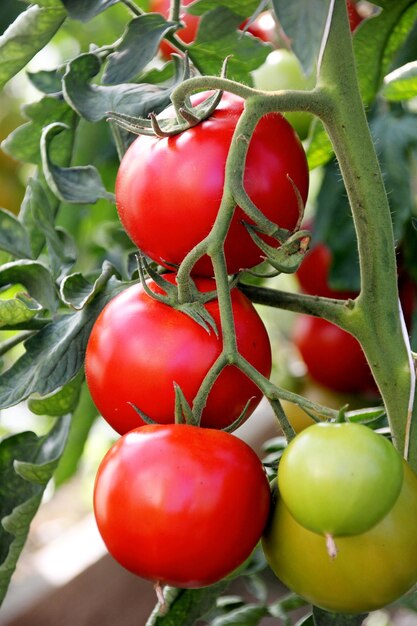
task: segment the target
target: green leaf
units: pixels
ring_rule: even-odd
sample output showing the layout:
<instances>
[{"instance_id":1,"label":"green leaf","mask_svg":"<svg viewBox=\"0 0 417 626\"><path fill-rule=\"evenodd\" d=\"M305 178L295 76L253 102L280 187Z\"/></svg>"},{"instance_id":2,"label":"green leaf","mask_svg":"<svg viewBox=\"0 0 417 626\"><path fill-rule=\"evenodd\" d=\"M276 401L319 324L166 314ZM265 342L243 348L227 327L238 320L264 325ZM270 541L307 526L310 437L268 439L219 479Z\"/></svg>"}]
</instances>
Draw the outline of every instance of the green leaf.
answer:
<instances>
[{"instance_id":1,"label":"green leaf","mask_svg":"<svg viewBox=\"0 0 417 626\"><path fill-rule=\"evenodd\" d=\"M45 415L53 417L59 417L73 412L78 404L81 388L84 378L83 370L81 369L76 376L59 390L41 398L35 397L29 399L28 404L30 411L37 415Z\"/></svg>"},{"instance_id":2,"label":"green leaf","mask_svg":"<svg viewBox=\"0 0 417 626\"><path fill-rule=\"evenodd\" d=\"M25 432L3 439L0 443L0 559L0 602L3 600L18 559L26 540L31 522L41 502L43 493L47 484L51 477L64 448L69 426L69 418L63 418L57 422L48 434L42 437L37 437L34 433Z\"/></svg>"},{"instance_id":3,"label":"green leaf","mask_svg":"<svg viewBox=\"0 0 417 626\"><path fill-rule=\"evenodd\" d=\"M4 209L0 208L0 248L17 258L30 258L32 255L29 237L25 228L12 213Z\"/></svg>"},{"instance_id":4,"label":"green leaf","mask_svg":"<svg viewBox=\"0 0 417 626\"><path fill-rule=\"evenodd\" d=\"M71 18L82 21L88 21L118 2L120 0L61 0Z\"/></svg>"},{"instance_id":5,"label":"green leaf","mask_svg":"<svg viewBox=\"0 0 417 626\"><path fill-rule=\"evenodd\" d=\"M71 425L68 436L68 440L54 476L54 483L59 486L71 478L76 473L81 458L91 429L98 416L98 412L91 398L87 385L84 383L82 386L79 402L72 416Z\"/></svg>"},{"instance_id":6,"label":"green leaf","mask_svg":"<svg viewBox=\"0 0 417 626\"><path fill-rule=\"evenodd\" d=\"M317 607L313 607L313 617L315 626L361 626L367 614L346 615L338 613L331 613Z\"/></svg>"},{"instance_id":7,"label":"green leaf","mask_svg":"<svg viewBox=\"0 0 417 626\"><path fill-rule=\"evenodd\" d=\"M93 302L81 311L69 314L64 314L57 317L25 342L25 353L0 377L0 407L4 408L15 404L27 398L34 393L44 396L64 386L75 376L83 364L86 346L92 326L99 313L109 299L124 289L127 286L111 278L106 288Z\"/></svg>"},{"instance_id":8,"label":"green leaf","mask_svg":"<svg viewBox=\"0 0 417 626\"><path fill-rule=\"evenodd\" d=\"M333 148L330 139L321 122L317 118L314 122L314 126L307 150L307 156L309 169L311 170L315 168L326 164L333 156Z\"/></svg>"},{"instance_id":9,"label":"green leaf","mask_svg":"<svg viewBox=\"0 0 417 626\"><path fill-rule=\"evenodd\" d=\"M224 6L218 6L217 8L204 15L201 20L196 39L188 49L190 58L197 66L201 72L210 75L220 75L223 63L226 57L230 56L227 73L229 78L251 84L250 72L260 66L265 60L272 48L271 46L250 35L238 30L241 23L241 17Z\"/></svg>"},{"instance_id":10,"label":"green leaf","mask_svg":"<svg viewBox=\"0 0 417 626\"><path fill-rule=\"evenodd\" d=\"M43 70L36 72L26 72L27 76L33 85L41 92L47 94L60 94L62 90L62 79L66 68L63 66L54 70Z\"/></svg>"},{"instance_id":11,"label":"green leaf","mask_svg":"<svg viewBox=\"0 0 417 626\"><path fill-rule=\"evenodd\" d=\"M14 298L6 300L0 300L0 327L10 327L23 325L29 321L38 313L42 310L41 305L34 300L24 294L17 294Z\"/></svg>"},{"instance_id":12,"label":"green leaf","mask_svg":"<svg viewBox=\"0 0 417 626\"><path fill-rule=\"evenodd\" d=\"M76 273L69 276L64 279L61 285L61 296L64 303L77 310L81 310L105 287L111 276L118 274L115 269L107 260L103 265L102 272L94 282L90 281L80 273Z\"/></svg>"},{"instance_id":13,"label":"green leaf","mask_svg":"<svg viewBox=\"0 0 417 626\"><path fill-rule=\"evenodd\" d=\"M332 254L332 263L329 276L329 285L336 290L360 291L359 261L355 230L351 214L350 207L337 163L333 161L326 166L321 187L317 197L317 211L315 216L313 233L313 243L324 242Z\"/></svg>"},{"instance_id":14,"label":"green leaf","mask_svg":"<svg viewBox=\"0 0 417 626\"><path fill-rule=\"evenodd\" d=\"M114 200L114 195L106 190L104 186L100 175L97 169L93 165L68 167L63 168L53 163L50 156L50 145L54 137L66 130L70 130L66 125L59 123L54 123L49 125L43 130L41 138L41 151L43 168L48 185L55 195L62 201L70 203L95 204L101 198L105 198L111 201Z\"/></svg>"},{"instance_id":15,"label":"green leaf","mask_svg":"<svg viewBox=\"0 0 417 626\"><path fill-rule=\"evenodd\" d=\"M270 615L267 607L253 604L249 604L232 611L226 615L215 618L212 622L212 626L257 626L264 617Z\"/></svg>"},{"instance_id":16,"label":"green leaf","mask_svg":"<svg viewBox=\"0 0 417 626\"><path fill-rule=\"evenodd\" d=\"M23 107L23 113L30 121L14 130L2 144L2 149L14 158L21 161L41 165L40 141L43 128L53 122L60 122L72 128L74 127L76 117L74 112L67 103L60 99L50 96L45 96L38 102ZM64 133L54 143L51 158L61 165L67 165L72 149L73 138L70 133Z\"/></svg>"},{"instance_id":17,"label":"green leaf","mask_svg":"<svg viewBox=\"0 0 417 626\"><path fill-rule=\"evenodd\" d=\"M292 3L287 0L273 0L272 3L277 18L285 33L291 42L292 50L298 57L306 75L310 74L317 65L317 59L318 59L329 11L330 4L330 0L292 0Z\"/></svg>"},{"instance_id":18,"label":"green leaf","mask_svg":"<svg viewBox=\"0 0 417 626\"><path fill-rule=\"evenodd\" d=\"M413 61L393 71L385 77L382 90L382 94L386 100L395 101L407 100L417 96L417 61Z\"/></svg>"},{"instance_id":19,"label":"green leaf","mask_svg":"<svg viewBox=\"0 0 417 626\"><path fill-rule=\"evenodd\" d=\"M4 264L0 267L0 286L4 286L10 284L21 284L25 286L31 296L45 308L52 313L56 312L59 303L57 291L54 281L47 267L42 263L38 261L24 260L17 261Z\"/></svg>"},{"instance_id":20,"label":"green leaf","mask_svg":"<svg viewBox=\"0 0 417 626\"><path fill-rule=\"evenodd\" d=\"M65 98L79 115L92 122L96 122L106 118L110 110L138 117L147 117L150 112L158 113L170 104L170 94L182 77L176 76L172 82L162 87L145 84L122 84L115 86L90 85L90 81L100 71L101 63L95 54L85 54L79 56L70 63L63 80Z\"/></svg>"},{"instance_id":21,"label":"green leaf","mask_svg":"<svg viewBox=\"0 0 417 626\"><path fill-rule=\"evenodd\" d=\"M353 40L356 63L361 94L365 104L371 104L383 83L384 78L389 70L396 54L405 41L410 30L417 17L417 3L413 0L379 0L378 4L383 9L377 16L364 21L358 29Z\"/></svg>"},{"instance_id":22,"label":"green leaf","mask_svg":"<svg viewBox=\"0 0 417 626\"><path fill-rule=\"evenodd\" d=\"M405 112L399 113L386 112L371 121L371 131L375 141L379 159L384 176L384 182L387 190L393 223L395 237L397 241L403 239L405 227L413 213L415 204L414 193L411 183L414 166L413 150L417 149L417 115Z\"/></svg>"},{"instance_id":23,"label":"green leaf","mask_svg":"<svg viewBox=\"0 0 417 626\"><path fill-rule=\"evenodd\" d=\"M238 15L244 18L251 16L257 9L260 2L260 0L223 0L221 5ZM194 15L202 15L210 10L215 9L219 6L218 0L198 0L197 2L193 2L191 6L186 7L187 12Z\"/></svg>"},{"instance_id":24,"label":"green leaf","mask_svg":"<svg viewBox=\"0 0 417 626\"><path fill-rule=\"evenodd\" d=\"M142 15L134 19L129 23L126 31L123 35L121 42L117 47L116 51L110 54L107 59L106 69L103 75L103 83L109 85L116 85L127 81L142 71L145 67L153 58L157 52L161 39L168 33L176 28L176 23L166 21L161 15L154 13Z\"/></svg>"},{"instance_id":25,"label":"green leaf","mask_svg":"<svg viewBox=\"0 0 417 626\"><path fill-rule=\"evenodd\" d=\"M65 10L60 6L41 7L35 4L29 7L17 17L0 38L0 89L16 74L46 45L62 24L66 16Z\"/></svg>"},{"instance_id":26,"label":"green leaf","mask_svg":"<svg viewBox=\"0 0 417 626\"><path fill-rule=\"evenodd\" d=\"M228 587L229 581L222 581L211 586L198 589L185 590L168 587L164 589L165 600L168 607L167 613L163 615L159 613L159 605L157 605L148 620L145 626L179 626L193 626L198 618L202 617L210 611L215 604L217 598Z\"/></svg>"}]
</instances>

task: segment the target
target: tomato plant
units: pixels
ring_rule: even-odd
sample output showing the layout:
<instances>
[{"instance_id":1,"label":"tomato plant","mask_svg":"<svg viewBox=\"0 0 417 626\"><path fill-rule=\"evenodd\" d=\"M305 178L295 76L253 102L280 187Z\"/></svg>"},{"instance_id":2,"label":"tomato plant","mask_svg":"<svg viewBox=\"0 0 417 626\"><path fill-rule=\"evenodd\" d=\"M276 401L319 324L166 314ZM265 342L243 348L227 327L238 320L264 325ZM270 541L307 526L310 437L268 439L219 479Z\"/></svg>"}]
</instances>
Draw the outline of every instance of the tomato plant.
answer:
<instances>
[{"instance_id":1,"label":"tomato plant","mask_svg":"<svg viewBox=\"0 0 417 626\"><path fill-rule=\"evenodd\" d=\"M110 553L121 565L138 575L156 582L187 588L207 586L228 575L246 560L259 540L266 523L270 504L270 489L262 464L251 448L233 435L224 432L184 425L145 425L124 435L109 451L99 467L94 490L94 510L99 530Z\"/></svg>"},{"instance_id":2,"label":"tomato plant","mask_svg":"<svg viewBox=\"0 0 417 626\"><path fill-rule=\"evenodd\" d=\"M337 542L338 550L337 558L331 559L327 553L324 538L298 524L289 512L282 499L276 494L276 500L271 518L263 539L263 545L266 556L272 568L283 583L310 602L331 612L358 613L375 610L394 602L417 582L417 537L415 530L417 519L417 476L404 461L404 477L401 492L395 503L382 520L367 532L357 535L339 538Z\"/></svg>"},{"instance_id":3,"label":"tomato plant","mask_svg":"<svg viewBox=\"0 0 417 626\"><path fill-rule=\"evenodd\" d=\"M243 109L243 99L228 94L223 96L220 104L210 118L176 136L165 138L141 136L134 141L121 161L116 183L116 202L121 222L134 243L152 259L165 266L179 265L189 251L208 234L216 218L222 194L225 164L233 133ZM296 134L288 122L279 113L262 117L256 128L250 143L245 169L245 187L249 196L265 215L281 227L291 230L295 227L299 216L299 203L292 184L298 188L302 201L306 201L308 190L308 170L304 150ZM260 263L264 255L252 240L243 222L251 222L239 208L235 211L225 242L228 273L235 273L244 268L250 268ZM213 275L211 260L206 255L196 263L193 273L203 275ZM207 94L202 93L193 102L201 102ZM269 242L277 247L277 242L268 237Z\"/></svg>"},{"instance_id":4,"label":"tomato plant","mask_svg":"<svg viewBox=\"0 0 417 626\"><path fill-rule=\"evenodd\" d=\"M403 474L401 457L389 441L366 426L353 423L327 423L323 422L309 427L292 440L284 452L279 464L278 483L280 494L286 506L297 522L312 531L324 535L339 536L360 534L371 528L391 509L401 489Z\"/></svg>"},{"instance_id":5,"label":"tomato plant","mask_svg":"<svg viewBox=\"0 0 417 626\"><path fill-rule=\"evenodd\" d=\"M366 392L375 393L375 386L370 369L360 345L356 338L334 324L323 319L303 314L297 317L292 332L294 343L300 354L307 368L309 375L316 381L334 390L342 392Z\"/></svg>"},{"instance_id":6,"label":"tomato plant","mask_svg":"<svg viewBox=\"0 0 417 626\"><path fill-rule=\"evenodd\" d=\"M94 401L102 415L116 431L122 434L143 423L132 403L156 422L167 423L173 421L175 400L174 383L180 386L187 400L191 403L209 369L221 352L222 340L213 330L209 332L186 314L152 298L140 285L134 285L115 297L103 310L93 327L87 347L85 368L88 385ZM262 397L260 390L235 366L227 366L219 376L210 392L202 417L202 426L224 428L238 418L249 401L246 418L252 413ZM251 364L268 377L271 370L271 348L265 326L252 304L237 288L232 293L232 304L239 350ZM204 305L220 330L219 304L216 299ZM215 289L214 279L197 278L196 284L201 293ZM154 282L148 282L149 288L158 294L164 293ZM172 283L176 280L172 274L165 277Z\"/></svg>"}]
</instances>

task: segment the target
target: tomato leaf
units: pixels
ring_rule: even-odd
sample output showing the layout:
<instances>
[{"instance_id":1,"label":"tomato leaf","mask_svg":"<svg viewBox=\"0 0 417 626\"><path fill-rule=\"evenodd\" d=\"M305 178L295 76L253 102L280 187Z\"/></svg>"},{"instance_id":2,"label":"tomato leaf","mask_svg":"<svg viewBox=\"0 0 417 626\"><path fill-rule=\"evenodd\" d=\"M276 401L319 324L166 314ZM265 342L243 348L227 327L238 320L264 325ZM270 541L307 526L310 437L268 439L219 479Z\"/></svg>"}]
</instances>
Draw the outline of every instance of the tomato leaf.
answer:
<instances>
[{"instance_id":1,"label":"tomato leaf","mask_svg":"<svg viewBox=\"0 0 417 626\"><path fill-rule=\"evenodd\" d=\"M56 486L59 486L71 478L76 472L86 444L90 431L98 416L98 412L90 396L87 385L84 383L81 388L79 402L72 415L71 424L65 449L54 474L54 482Z\"/></svg>"},{"instance_id":2,"label":"tomato leaf","mask_svg":"<svg viewBox=\"0 0 417 626\"><path fill-rule=\"evenodd\" d=\"M101 310L108 301L126 286L112 277L103 292L81 311L59 315L36 334L28 339L25 343L25 353L7 370L3 373L0 382L0 406L4 407L11 406L25 399L35 392L44 396L63 386L72 379L83 365L86 346L91 329L94 322Z\"/></svg>"},{"instance_id":3,"label":"tomato leaf","mask_svg":"<svg viewBox=\"0 0 417 626\"><path fill-rule=\"evenodd\" d=\"M60 2L54 2L52 6L44 7L34 4L21 13L0 38L0 89L16 74L46 45L65 20L66 14Z\"/></svg>"},{"instance_id":4,"label":"tomato leaf","mask_svg":"<svg viewBox=\"0 0 417 626\"><path fill-rule=\"evenodd\" d=\"M417 4L412 0L399 0L395 2L391 0L379 0L377 4L383 9L376 17L364 21L356 31L353 41L359 83L362 96L365 104L371 104L381 87L385 76L388 72L396 54L405 41L408 34L417 16Z\"/></svg>"},{"instance_id":5,"label":"tomato leaf","mask_svg":"<svg viewBox=\"0 0 417 626\"><path fill-rule=\"evenodd\" d=\"M229 581L222 581L208 587L187 590L170 587L165 587L164 592L165 600L168 607L167 613L163 615L159 612L160 607L158 603L147 622L145 626L176 626L180 624L183 626L193 626L198 618L203 617L215 604L217 597L228 587Z\"/></svg>"},{"instance_id":6,"label":"tomato leaf","mask_svg":"<svg viewBox=\"0 0 417 626\"><path fill-rule=\"evenodd\" d=\"M118 274L115 269L107 260L103 265L101 273L93 283L80 273L76 273L69 276L64 279L61 285L61 296L64 303L77 310L81 310L105 287L111 276Z\"/></svg>"},{"instance_id":7,"label":"tomato leaf","mask_svg":"<svg viewBox=\"0 0 417 626\"><path fill-rule=\"evenodd\" d=\"M203 74L220 75L224 59L230 55L228 63L228 77L234 80L239 80L252 85L250 72L260 66L265 60L272 47L256 38L238 30L241 23L241 17L224 6L220 6L205 14L201 20L196 39L189 48L189 56Z\"/></svg>"},{"instance_id":8,"label":"tomato leaf","mask_svg":"<svg viewBox=\"0 0 417 626\"><path fill-rule=\"evenodd\" d=\"M313 607L313 617L315 626L361 626L361 625L368 614L364 613L355 615L346 615L338 613L330 613L317 607Z\"/></svg>"},{"instance_id":9,"label":"tomato leaf","mask_svg":"<svg viewBox=\"0 0 417 626\"><path fill-rule=\"evenodd\" d=\"M138 117L147 117L150 112L158 113L170 104L170 95L175 86L183 79L177 72L174 78L168 85L160 86L149 84L133 84L125 83L109 86L91 85L90 80L96 76L100 70L101 66L99 59L92 53L81 55L68 64L68 68L63 80L65 98L79 115L92 122L96 122L106 118L109 111L114 111Z\"/></svg>"},{"instance_id":10,"label":"tomato leaf","mask_svg":"<svg viewBox=\"0 0 417 626\"><path fill-rule=\"evenodd\" d=\"M332 264L329 276L329 284L332 289L343 291L360 291L359 264L355 230L345 189L340 176L340 172L336 162L332 161L326 166L323 181L317 199L317 210L314 223L313 233L313 242L324 242L332 252Z\"/></svg>"},{"instance_id":11,"label":"tomato leaf","mask_svg":"<svg viewBox=\"0 0 417 626\"><path fill-rule=\"evenodd\" d=\"M222 6L225 7L236 14L244 18L252 15L257 10L260 0L222 0ZM218 0L198 0L197 2L193 2L191 6L187 6L186 11L191 14L196 15L203 15L204 13L217 8L219 4Z\"/></svg>"},{"instance_id":12,"label":"tomato leaf","mask_svg":"<svg viewBox=\"0 0 417 626\"><path fill-rule=\"evenodd\" d=\"M61 66L53 70L42 70L35 72L26 71L26 74L30 81L36 88L39 91L45 94L56 95L61 94L62 90L62 80L65 70L65 66Z\"/></svg>"},{"instance_id":13,"label":"tomato leaf","mask_svg":"<svg viewBox=\"0 0 417 626\"><path fill-rule=\"evenodd\" d=\"M20 258L26 258L32 256L30 243L28 234L24 226L12 213L0 207L0 248L15 257Z\"/></svg>"},{"instance_id":14,"label":"tomato leaf","mask_svg":"<svg viewBox=\"0 0 417 626\"><path fill-rule=\"evenodd\" d=\"M12 299L4 300L0 300L0 328L5 327L13 327L23 325L28 322L39 313L42 309L40 304L25 294L19 294Z\"/></svg>"},{"instance_id":15,"label":"tomato leaf","mask_svg":"<svg viewBox=\"0 0 417 626\"><path fill-rule=\"evenodd\" d=\"M53 313L57 310L59 303L57 291L53 278L47 267L42 263L38 261L24 260L20 260L2 265L0 269L0 286L12 284L22 284L28 291L30 295L46 309Z\"/></svg>"},{"instance_id":16,"label":"tomato leaf","mask_svg":"<svg viewBox=\"0 0 417 626\"><path fill-rule=\"evenodd\" d=\"M103 83L109 85L114 85L122 83L133 77L143 70L147 64L151 61L157 52L160 41L166 34L173 31L176 27L176 23L167 21L160 15L154 13L142 15L134 19L129 23L120 43L117 47L115 52L111 53L108 57L105 71L103 75Z\"/></svg>"},{"instance_id":17,"label":"tomato leaf","mask_svg":"<svg viewBox=\"0 0 417 626\"><path fill-rule=\"evenodd\" d=\"M308 161L309 169L311 170L315 168L326 164L331 158L333 154L333 148L330 139L321 122L317 119L316 119L312 128L312 132L306 152Z\"/></svg>"},{"instance_id":18,"label":"tomato leaf","mask_svg":"<svg viewBox=\"0 0 417 626\"><path fill-rule=\"evenodd\" d=\"M279 22L287 36L290 39L293 51L299 59L305 73L310 74L316 66L323 37L330 4L330 0L294 0L290 3L286 0L273 0L272 4Z\"/></svg>"},{"instance_id":19,"label":"tomato leaf","mask_svg":"<svg viewBox=\"0 0 417 626\"><path fill-rule=\"evenodd\" d=\"M55 136L60 134L63 130L70 130L67 126L60 123L54 123L49 125L43 130L41 138L41 151L44 174L50 188L59 199L65 202L71 203L94 204L101 198L105 198L111 201L114 199L114 195L105 189L100 175L97 169L93 165L68 167L63 168L53 163L51 160L49 149L51 142Z\"/></svg>"},{"instance_id":20,"label":"tomato leaf","mask_svg":"<svg viewBox=\"0 0 417 626\"><path fill-rule=\"evenodd\" d=\"M417 115L410 113L400 112L386 112L371 120L371 129L375 142L384 177L384 181L388 194L388 198L390 205L395 237L398 240L403 238L406 226L414 210L414 191L411 186L414 163L413 151L417 146Z\"/></svg>"},{"instance_id":21,"label":"tomato leaf","mask_svg":"<svg viewBox=\"0 0 417 626\"><path fill-rule=\"evenodd\" d=\"M62 418L54 426L48 434L42 437L37 437L33 432L25 432L3 439L0 443L0 516L1 520L0 529L0 603L4 597L17 562L26 540L31 522L41 502L44 490L52 475L64 448L69 426L69 418Z\"/></svg>"},{"instance_id":22,"label":"tomato leaf","mask_svg":"<svg viewBox=\"0 0 417 626\"><path fill-rule=\"evenodd\" d=\"M243 624L246 626L257 626L262 618L269 615L268 607L254 604L249 604L242 607L240 607L232 611L225 615L216 618L211 622L212 626L240 626Z\"/></svg>"},{"instance_id":23,"label":"tomato leaf","mask_svg":"<svg viewBox=\"0 0 417 626\"><path fill-rule=\"evenodd\" d=\"M382 94L386 100L395 101L407 100L417 96L417 61L413 61L395 70L386 76L384 80L384 84L382 90Z\"/></svg>"},{"instance_id":24,"label":"tomato leaf","mask_svg":"<svg viewBox=\"0 0 417 626\"><path fill-rule=\"evenodd\" d=\"M52 122L60 122L73 128L75 121L75 115L66 102L51 96L45 96L38 102L23 107L23 113L30 121L22 125L12 132L2 144L2 149L8 154L20 161L37 164L41 164L40 143L42 129ZM55 142L50 156L61 165L65 165L68 161L72 148L73 137L69 133L61 135Z\"/></svg>"},{"instance_id":25,"label":"tomato leaf","mask_svg":"<svg viewBox=\"0 0 417 626\"><path fill-rule=\"evenodd\" d=\"M65 415L74 411L78 403L84 376L82 368L76 376L59 390L41 398L37 397L30 398L28 402L28 406L31 412L37 415L47 415L53 417L57 417Z\"/></svg>"},{"instance_id":26,"label":"tomato leaf","mask_svg":"<svg viewBox=\"0 0 417 626\"><path fill-rule=\"evenodd\" d=\"M71 18L82 21L88 21L118 2L120 0L61 0Z\"/></svg>"}]
</instances>

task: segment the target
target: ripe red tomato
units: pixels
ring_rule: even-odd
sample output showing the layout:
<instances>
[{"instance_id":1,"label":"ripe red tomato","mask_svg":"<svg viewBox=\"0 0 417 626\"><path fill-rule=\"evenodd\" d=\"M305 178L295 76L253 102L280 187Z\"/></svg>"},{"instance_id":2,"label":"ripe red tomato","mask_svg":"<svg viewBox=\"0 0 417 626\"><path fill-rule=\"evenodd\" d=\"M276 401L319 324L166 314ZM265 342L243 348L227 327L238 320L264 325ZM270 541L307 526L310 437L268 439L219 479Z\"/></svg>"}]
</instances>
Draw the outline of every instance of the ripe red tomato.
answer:
<instances>
[{"instance_id":1,"label":"ripe red tomato","mask_svg":"<svg viewBox=\"0 0 417 626\"><path fill-rule=\"evenodd\" d=\"M180 264L186 254L210 232L217 215L223 191L225 164L233 133L244 106L244 99L225 93L218 107L210 118L176 136L165 138L141 136L134 141L122 159L116 181L116 203L121 221L129 236L144 253L157 262L167 266ZM293 128L280 114L268 114L259 121L251 141L247 158L244 181L249 197L267 217L280 226L291 230L295 227L299 214L298 200L291 181L297 186L304 202L307 198L309 177L305 152ZM242 221L249 221L239 207L235 212L225 243L225 251L229 274L254 266L262 262L263 254L252 240ZM194 267L194 274L213 276L212 262L206 255ZM208 94L200 92L194 101L201 102ZM276 246L278 242L266 237L268 242Z\"/></svg>"},{"instance_id":2,"label":"ripe red tomato","mask_svg":"<svg viewBox=\"0 0 417 626\"><path fill-rule=\"evenodd\" d=\"M146 425L122 436L105 456L98 470L94 492L94 510L99 531L110 553L123 567L144 578L157 582L185 588L193 588L209 585L228 575L248 558L259 540L267 520L270 504L270 489L262 464L252 449L243 441L224 431L211 430L185 425Z\"/></svg>"},{"instance_id":3,"label":"ripe red tomato","mask_svg":"<svg viewBox=\"0 0 417 626\"><path fill-rule=\"evenodd\" d=\"M219 307L217 299L204 305L215 321L220 333L218 338L213 331L208 332L189 316L147 295L142 286L138 283L118 295L105 307L94 324L87 347L85 368L87 381L93 400L102 415L116 431L122 434L144 423L130 403L132 403L158 423L168 423L173 421L175 396L173 382L180 386L188 401L192 402L207 372L222 350ZM227 366L219 376L210 392L202 417L202 426L223 428L232 423L241 413L247 402L251 400L247 416L254 410L262 397L260 390L235 366ZM236 288L231 293L238 348L243 356L266 377L271 374L271 348L265 326L249 299ZM203 292L215 290L215 280L200 278L196 280L197 288ZM163 291L150 280L149 287L158 294ZM167 275L167 279L174 283L175 275Z\"/></svg>"},{"instance_id":4,"label":"ripe red tomato","mask_svg":"<svg viewBox=\"0 0 417 626\"><path fill-rule=\"evenodd\" d=\"M400 492L403 480L403 469L402 458L390 441L363 424L347 423L321 423L308 427L292 440L285 450L279 463L278 486L280 494L288 509L298 523L314 532L335 537L360 534L368 530L383 518L392 507Z\"/></svg>"},{"instance_id":5,"label":"ripe red tomato","mask_svg":"<svg viewBox=\"0 0 417 626\"><path fill-rule=\"evenodd\" d=\"M352 335L326 320L302 314L297 317L293 329L293 341L307 367L308 372L314 380L333 390L343 392L375 392L375 384L368 364L359 342Z\"/></svg>"},{"instance_id":6,"label":"ripe red tomato","mask_svg":"<svg viewBox=\"0 0 417 626\"><path fill-rule=\"evenodd\" d=\"M324 537L308 530L296 522L278 495L263 541L266 558L277 576L284 584L313 604L331 612L360 613L379 609L397 600L417 582L417 477L404 460L404 478L401 491L393 507L380 522L368 531L358 535L342 537L337 540L338 554L333 560L327 553Z\"/></svg>"},{"instance_id":7,"label":"ripe red tomato","mask_svg":"<svg viewBox=\"0 0 417 626\"><path fill-rule=\"evenodd\" d=\"M363 20L363 18L358 11L356 7L356 3L351 0L347 0L347 5L348 15L351 33L355 30Z\"/></svg>"},{"instance_id":8,"label":"ripe red tomato","mask_svg":"<svg viewBox=\"0 0 417 626\"><path fill-rule=\"evenodd\" d=\"M346 291L333 289L329 284L329 276L332 260L332 254L329 248L323 243L316 243L307 253L295 275L302 290L307 294L340 299L356 298L358 293L354 291Z\"/></svg>"}]
</instances>

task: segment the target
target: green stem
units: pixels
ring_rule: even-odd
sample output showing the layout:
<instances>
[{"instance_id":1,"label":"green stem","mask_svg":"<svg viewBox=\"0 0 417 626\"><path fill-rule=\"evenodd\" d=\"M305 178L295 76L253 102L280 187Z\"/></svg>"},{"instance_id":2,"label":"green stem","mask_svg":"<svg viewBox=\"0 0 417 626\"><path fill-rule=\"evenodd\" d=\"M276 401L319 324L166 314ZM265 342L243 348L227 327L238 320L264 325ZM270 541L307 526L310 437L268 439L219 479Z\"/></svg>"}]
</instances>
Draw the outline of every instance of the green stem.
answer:
<instances>
[{"instance_id":1,"label":"green stem","mask_svg":"<svg viewBox=\"0 0 417 626\"><path fill-rule=\"evenodd\" d=\"M390 211L381 173L369 130L358 86L351 37L344 2L335 2L333 19L319 74L318 89L331 105L331 113L322 117L338 160L350 202L357 235L360 262L361 282L361 292L349 314L350 331L358 338L364 350L385 403L395 444L403 452L407 436L406 427L410 393L410 363L408 350L402 329L399 311L394 239Z\"/></svg>"}]
</instances>

